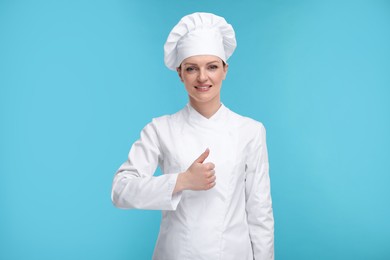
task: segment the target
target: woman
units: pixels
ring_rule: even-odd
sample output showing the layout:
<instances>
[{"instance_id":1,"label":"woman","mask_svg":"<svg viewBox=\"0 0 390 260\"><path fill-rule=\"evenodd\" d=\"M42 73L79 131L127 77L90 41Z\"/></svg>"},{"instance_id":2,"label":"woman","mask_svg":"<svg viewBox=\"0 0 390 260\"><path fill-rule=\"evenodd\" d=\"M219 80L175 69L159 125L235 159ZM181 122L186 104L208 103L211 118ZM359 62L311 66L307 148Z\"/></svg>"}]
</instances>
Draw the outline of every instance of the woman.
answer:
<instances>
[{"instance_id":1,"label":"woman","mask_svg":"<svg viewBox=\"0 0 390 260\"><path fill-rule=\"evenodd\" d=\"M274 258L273 230L274 226L268 170L268 160L264 127L260 122L241 116L231 111L221 103L220 96L221 87L228 70L227 60L236 47L234 29L221 17L207 13L195 13L183 17L170 33L164 47L165 63L171 70L176 70L188 93L189 103L185 108L174 114L153 119L142 131L140 139L134 143L129 153L128 159L118 170L113 181L112 196L113 203L119 208L162 209L162 221L153 259L200 259L215 260L270 259ZM153 176L157 166L161 167L163 175Z\"/></svg>"}]
</instances>

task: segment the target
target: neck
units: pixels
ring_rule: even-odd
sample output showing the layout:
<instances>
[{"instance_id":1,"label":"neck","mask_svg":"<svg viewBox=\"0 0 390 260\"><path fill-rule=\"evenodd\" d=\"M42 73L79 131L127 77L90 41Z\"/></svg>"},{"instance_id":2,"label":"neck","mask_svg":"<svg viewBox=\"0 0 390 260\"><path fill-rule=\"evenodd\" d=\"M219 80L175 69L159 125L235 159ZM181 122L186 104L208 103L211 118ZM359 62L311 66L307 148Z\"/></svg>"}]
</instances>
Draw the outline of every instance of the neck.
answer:
<instances>
[{"instance_id":1,"label":"neck","mask_svg":"<svg viewBox=\"0 0 390 260\"><path fill-rule=\"evenodd\" d=\"M208 102L198 102L190 98L190 105L199 113L206 118L210 118L218 111L221 106L221 104L220 99L212 100Z\"/></svg>"}]
</instances>

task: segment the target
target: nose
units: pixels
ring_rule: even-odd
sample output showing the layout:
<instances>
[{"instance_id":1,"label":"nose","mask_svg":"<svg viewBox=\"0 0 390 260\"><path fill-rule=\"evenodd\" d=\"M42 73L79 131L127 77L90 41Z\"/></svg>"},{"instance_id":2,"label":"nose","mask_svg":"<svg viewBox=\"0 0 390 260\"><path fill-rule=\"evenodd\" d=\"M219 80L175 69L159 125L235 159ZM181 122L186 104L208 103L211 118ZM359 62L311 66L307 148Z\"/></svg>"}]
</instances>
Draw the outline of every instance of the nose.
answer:
<instances>
[{"instance_id":1,"label":"nose","mask_svg":"<svg viewBox=\"0 0 390 260\"><path fill-rule=\"evenodd\" d=\"M207 81L207 73L204 69L200 69L199 72L198 76L198 80L199 82L203 82Z\"/></svg>"}]
</instances>

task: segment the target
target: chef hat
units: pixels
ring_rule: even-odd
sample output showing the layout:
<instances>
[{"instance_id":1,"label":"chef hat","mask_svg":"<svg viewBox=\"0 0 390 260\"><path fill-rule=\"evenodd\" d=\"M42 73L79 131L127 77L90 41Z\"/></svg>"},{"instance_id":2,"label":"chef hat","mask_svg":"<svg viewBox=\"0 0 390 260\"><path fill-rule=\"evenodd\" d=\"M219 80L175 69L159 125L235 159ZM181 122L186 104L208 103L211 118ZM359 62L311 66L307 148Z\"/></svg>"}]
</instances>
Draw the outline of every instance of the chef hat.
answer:
<instances>
[{"instance_id":1,"label":"chef hat","mask_svg":"<svg viewBox=\"0 0 390 260\"><path fill-rule=\"evenodd\" d=\"M174 70L179 67L183 60L189 57L197 55L214 55L219 57L226 62L233 52L236 47L235 33L231 25L227 23L224 18L210 13L201 13L197 12L183 17L170 33L164 46L164 60L166 65L169 69Z\"/></svg>"}]
</instances>

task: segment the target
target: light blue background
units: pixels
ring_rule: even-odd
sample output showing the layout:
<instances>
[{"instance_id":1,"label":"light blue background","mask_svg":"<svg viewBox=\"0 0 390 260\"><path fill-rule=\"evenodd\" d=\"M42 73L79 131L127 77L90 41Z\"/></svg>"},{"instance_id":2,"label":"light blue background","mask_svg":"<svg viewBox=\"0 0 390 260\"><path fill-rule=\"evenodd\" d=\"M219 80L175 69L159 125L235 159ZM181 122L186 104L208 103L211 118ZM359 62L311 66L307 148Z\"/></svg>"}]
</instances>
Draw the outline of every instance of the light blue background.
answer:
<instances>
[{"instance_id":1,"label":"light blue background","mask_svg":"<svg viewBox=\"0 0 390 260\"><path fill-rule=\"evenodd\" d=\"M263 122L267 130L275 220L275 247L277 259L390 259L390 179L389 175L390 113L390 1L309 1L257 0L225 1L119 1L12 1L0 0L0 259L150 259L159 227L160 211L126 211L113 208L110 199L111 182L116 169L124 162L131 144L138 138L140 130L154 117L177 111L187 103L186 94L175 73L168 70L163 63L163 45L169 31L183 15L197 11L213 12L225 17L236 29L238 48L230 61L230 70L223 88L223 103L233 110Z\"/></svg>"}]
</instances>

